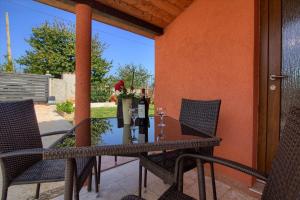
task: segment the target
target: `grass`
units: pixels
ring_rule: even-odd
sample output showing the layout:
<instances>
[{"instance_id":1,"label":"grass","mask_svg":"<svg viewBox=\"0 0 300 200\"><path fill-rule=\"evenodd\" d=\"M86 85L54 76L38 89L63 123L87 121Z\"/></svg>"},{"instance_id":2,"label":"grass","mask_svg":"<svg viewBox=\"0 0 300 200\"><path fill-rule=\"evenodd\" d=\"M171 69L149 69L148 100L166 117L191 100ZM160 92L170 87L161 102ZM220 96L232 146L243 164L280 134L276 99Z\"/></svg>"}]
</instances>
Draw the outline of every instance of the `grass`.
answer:
<instances>
[{"instance_id":1,"label":"grass","mask_svg":"<svg viewBox=\"0 0 300 200\"><path fill-rule=\"evenodd\" d=\"M94 118L103 118L116 117L117 109L117 107L102 107L98 108L91 108L91 117ZM152 103L149 108L149 116L153 116L154 114L154 106Z\"/></svg>"}]
</instances>

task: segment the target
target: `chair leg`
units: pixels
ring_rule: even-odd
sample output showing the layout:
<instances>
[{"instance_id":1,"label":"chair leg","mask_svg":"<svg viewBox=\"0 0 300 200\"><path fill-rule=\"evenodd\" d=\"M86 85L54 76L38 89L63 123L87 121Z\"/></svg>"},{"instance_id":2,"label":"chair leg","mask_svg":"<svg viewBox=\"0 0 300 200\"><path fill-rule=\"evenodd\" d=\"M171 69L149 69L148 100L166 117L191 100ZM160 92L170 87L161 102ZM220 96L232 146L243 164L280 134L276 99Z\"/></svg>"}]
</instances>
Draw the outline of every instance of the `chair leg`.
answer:
<instances>
[{"instance_id":1,"label":"chair leg","mask_svg":"<svg viewBox=\"0 0 300 200\"><path fill-rule=\"evenodd\" d=\"M76 167L76 163L75 159L67 159L66 162L65 175L66 173L65 180L64 195L64 199L67 200L71 200L73 199L74 187L75 183L74 182L76 176L77 178Z\"/></svg>"},{"instance_id":2,"label":"chair leg","mask_svg":"<svg viewBox=\"0 0 300 200\"><path fill-rule=\"evenodd\" d=\"M178 181L177 179L178 183L178 190L182 192L183 192L183 174L184 176L183 171L183 161L184 163L183 159L181 162L180 160L179 167L179 177L178 175L179 179Z\"/></svg>"},{"instance_id":3,"label":"chair leg","mask_svg":"<svg viewBox=\"0 0 300 200\"><path fill-rule=\"evenodd\" d=\"M213 199L216 200L217 200L217 195L216 190L215 179L214 168L214 164L212 163L210 163L211 177L212 184L213 194Z\"/></svg>"},{"instance_id":4,"label":"chair leg","mask_svg":"<svg viewBox=\"0 0 300 200\"><path fill-rule=\"evenodd\" d=\"M139 189L138 196L141 197L142 185L142 166L143 165L139 164L139 186L138 191Z\"/></svg>"},{"instance_id":5,"label":"chair leg","mask_svg":"<svg viewBox=\"0 0 300 200\"><path fill-rule=\"evenodd\" d=\"M4 184L3 183L2 189L2 193L1 197L2 195L1 200L6 200L7 198L8 191L8 187Z\"/></svg>"},{"instance_id":6,"label":"chair leg","mask_svg":"<svg viewBox=\"0 0 300 200\"><path fill-rule=\"evenodd\" d=\"M202 162L198 159L196 161L197 165L198 177L199 195L199 199L202 200L206 200L205 182L204 167Z\"/></svg>"},{"instance_id":7,"label":"chair leg","mask_svg":"<svg viewBox=\"0 0 300 200\"><path fill-rule=\"evenodd\" d=\"M73 190L74 194L74 200L79 200L79 193L78 184L77 175L75 175L74 178L74 192Z\"/></svg>"},{"instance_id":8,"label":"chair leg","mask_svg":"<svg viewBox=\"0 0 300 200\"><path fill-rule=\"evenodd\" d=\"M147 169L145 167L144 172L144 186L146 189L147 185Z\"/></svg>"},{"instance_id":9,"label":"chair leg","mask_svg":"<svg viewBox=\"0 0 300 200\"><path fill-rule=\"evenodd\" d=\"M74 194L74 198L75 200L79 200L79 195L80 189L78 180L77 167L76 162L75 160L74 168L74 172L73 176L74 182L73 180L74 184L74 190L73 188Z\"/></svg>"},{"instance_id":10,"label":"chair leg","mask_svg":"<svg viewBox=\"0 0 300 200\"><path fill-rule=\"evenodd\" d=\"M92 172L91 172L88 178L88 184L87 191L90 192L91 192L92 188Z\"/></svg>"},{"instance_id":11,"label":"chair leg","mask_svg":"<svg viewBox=\"0 0 300 200\"><path fill-rule=\"evenodd\" d=\"M117 165L117 156L114 157L115 161L115 165Z\"/></svg>"},{"instance_id":12,"label":"chair leg","mask_svg":"<svg viewBox=\"0 0 300 200\"><path fill-rule=\"evenodd\" d=\"M94 164L94 168L93 166L94 170L95 174L94 172L95 176L94 175L95 178L95 182L94 180L95 186L95 190L97 194L99 191L99 182L98 178L97 165L97 159Z\"/></svg>"},{"instance_id":13,"label":"chair leg","mask_svg":"<svg viewBox=\"0 0 300 200\"><path fill-rule=\"evenodd\" d=\"M98 178L97 176L98 180L99 188L100 188L101 172L101 156L98 156L98 171L97 169L98 175L97 173Z\"/></svg>"},{"instance_id":14,"label":"chair leg","mask_svg":"<svg viewBox=\"0 0 300 200\"><path fill-rule=\"evenodd\" d=\"M40 183L38 183L36 189L35 199L39 199L40 191Z\"/></svg>"},{"instance_id":15,"label":"chair leg","mask_svg":"<svg viewBox=\"0 0 300 200\"><path fill-rule=\"evenodd\" d=\"M74 200L79 200L79 192L77 188L76 189L75 191L74 189Z\"/></svg>"}]
</instances>

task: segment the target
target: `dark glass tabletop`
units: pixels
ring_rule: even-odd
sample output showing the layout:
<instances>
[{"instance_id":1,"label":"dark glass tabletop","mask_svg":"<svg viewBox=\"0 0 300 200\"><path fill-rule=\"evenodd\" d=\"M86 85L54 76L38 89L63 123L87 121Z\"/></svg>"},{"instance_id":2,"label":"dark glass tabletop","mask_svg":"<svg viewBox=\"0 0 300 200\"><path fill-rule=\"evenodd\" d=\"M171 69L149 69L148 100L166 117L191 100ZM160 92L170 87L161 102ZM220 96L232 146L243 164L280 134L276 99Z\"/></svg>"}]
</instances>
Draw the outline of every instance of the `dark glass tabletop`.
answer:
<instances>
[{"instance_id":1,"label":"dark glass tabletop","mask_svg":"<svg viewBox=\"0 0 300 200\"><path fill-rule=\"evenodd\" d=\"M91 136L92 146L116 145L127 144L150 143L154 143L164 141L168 141L189 140L203 138L213 138L214 136L204 134L199 131L194 129L187 125L173 118L167 116L163 118L163 123L159 117L149 117L149 124L148 128L141 129L141 127L137 126L128 125L124 125L124 127L118 127L117 118L113 118L99 119L94 118L88 119L78 125L75 129L78 129L78 127L83 126L87 123L90 123L91 129ZM65 144L61 146L71 146L72 141L65 140Z\"/></svg>"},{"instance_id":2,"label":"dark glass tabletop","mask_svg":"<svg viewBox=\"0 0 300 200\"><path fill-rule=\"evenodd\" d=\"M208 134L204 134L200 131L192 128L190 126L170 117L164 117L164 126L161 126L161 121L159 117L151 117L149 120L149 127L142 129L141 128L128 125L120 128L118 127L117 118L97 119L88 119L84 120L66 133L66 134L48 149L44 149L32 152L31 153L43 153L43 159L70 159L84 157L91 157L101 155L129 155L142 153L146 152L168 150L180 149L203 148L212 147L220 145L221 139L217 137ZM90 127L91 129L91 146L75 147L75 135L79 133L82 134Z\"/></svg>"},{"instance_id":3,"label":"dark glass tabletop","mask_svg":"<svg viewBox=\"0 0 300 200\"><path fill-rule=\"evenodd\" d=\"M58 147L71 147L69 148L51 148L42 150L43 159L66 159L66 169L65 179L68 180L72 180L74 175L74 163L76 163L75 158L92 157L106 155L125 156L140 155L144 153L149 152L168 150L181 149L204 148L216 146L220 144L221 139L210 135L201 133L201 131L193 129L189 125L182 123L178 120L165 116L163 122L164 126L161 126L162 122L159 117L151 117L149 120L149 126L145 128L126 125L122 127L118 127L118 122L117 118L99 119L87 119L81 122L61 138L62 143L57 143ZM74 147L75 141L75 135L89 127L91 128L91 138L92 146ZM67 181L65 182L65 196L72 197L73 188L68 186L73 185Z\"/></svg>"}]
</instances>

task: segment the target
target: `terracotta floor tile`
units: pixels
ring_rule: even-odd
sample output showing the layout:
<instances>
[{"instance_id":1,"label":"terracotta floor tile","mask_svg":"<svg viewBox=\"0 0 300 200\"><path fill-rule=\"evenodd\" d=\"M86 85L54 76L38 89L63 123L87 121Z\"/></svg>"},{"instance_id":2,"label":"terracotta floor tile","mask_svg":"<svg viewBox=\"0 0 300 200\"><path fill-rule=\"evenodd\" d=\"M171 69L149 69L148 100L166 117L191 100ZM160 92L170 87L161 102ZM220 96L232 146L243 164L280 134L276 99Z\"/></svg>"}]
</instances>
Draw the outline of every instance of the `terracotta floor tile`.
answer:
<instances>
[{"instance_id":1,"label":"terracotta floor tile","mask_svg":"<svg viewBox=\"0 0 300 200\"><path fill-rule=\"evenodd\" d=\"M84 188L80 194L81 199L90 200L120 200L124 196L131 194L138 194L138 161L134 161L130 163L104 172L103 171L101 178L101 186L99 195L94 192L88 193ZM216 181L217 193L219 200L256 200L257 198L252 197L220 181ZM148 175L148 184L147 188L142 190L142 196L147 200L156 200L169 186L163 183L163 181L149 172ZM198 188L197 175L195 170L192 170L184 175L184 192L189 195L197 199L198 199ZM211 181L210 177L206 177L206 183L207 199L212 200L212 192ZM55 200L61 200L64 198L61 196Z\"/></svg>"}]
</instances>

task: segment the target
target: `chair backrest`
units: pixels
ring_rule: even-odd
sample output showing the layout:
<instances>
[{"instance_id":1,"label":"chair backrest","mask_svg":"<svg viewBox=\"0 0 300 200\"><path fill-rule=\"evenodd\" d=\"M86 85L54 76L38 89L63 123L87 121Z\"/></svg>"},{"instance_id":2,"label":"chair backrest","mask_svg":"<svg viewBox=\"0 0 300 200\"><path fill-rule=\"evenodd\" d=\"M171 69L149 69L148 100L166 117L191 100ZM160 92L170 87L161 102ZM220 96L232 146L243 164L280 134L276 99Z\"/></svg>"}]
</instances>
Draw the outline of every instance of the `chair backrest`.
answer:
<instances>
[{"instance_id":1,"label":"chair backrest","mask_svg":"<svg viewBox=\"0 0 300 200\"><path fill-rule=\"evenodd\" d=\"M182 99L181 110L179 120L183 123L196 129L202 133L207 134L209 134L215 136L218 122L219 113L221 102L221 100L216 100L206 101L198 100Z\"/></svg>"},{"instance_id":2,"label":"chair backrest","mask_svg":"<svg viewBox=\"0 0 300 200\"><path fill-rule=\"evenodd\" d=\"M281 199L290 200L300 200L300 107L293 107L288 115L287 119L282 135L280 139L280 143L277 150L277 153L272 163L272 168L267 181L263 194L262 199L267 200Z\"/></svg>"},{"instance_id":3,"label":"chair backrest","mask_svg":"<svg viewBox=\"0 0 300 200\"><path fill-rule=\"evenodd\" d=\"M27 101L11 102L1 102L0 105L0 153L4 153L19 150L35 148L42 148L42 143L41 139L38 125L34 108L33 101L31 100L25 100ZM42 159L40 155L31 156L20 156L1 159L0 160L1 167L3 172L3 176L10 181L36 162Z\"/></svg>"}]
</instances>

